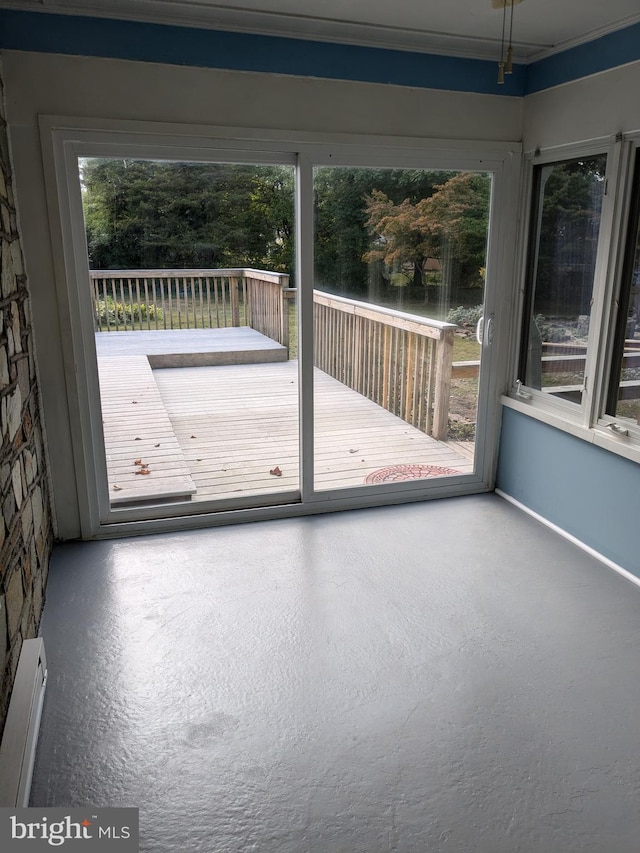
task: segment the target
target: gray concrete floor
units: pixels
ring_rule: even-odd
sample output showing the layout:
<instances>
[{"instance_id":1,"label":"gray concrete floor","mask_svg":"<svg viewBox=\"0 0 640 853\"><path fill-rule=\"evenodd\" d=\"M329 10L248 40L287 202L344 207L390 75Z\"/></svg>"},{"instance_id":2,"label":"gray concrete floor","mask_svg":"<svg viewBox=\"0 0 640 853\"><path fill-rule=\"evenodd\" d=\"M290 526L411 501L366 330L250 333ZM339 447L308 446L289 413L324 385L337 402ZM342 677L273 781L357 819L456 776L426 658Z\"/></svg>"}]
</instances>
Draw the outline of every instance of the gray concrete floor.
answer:
<instances>
[{"instance_id":1,"label":"gray concrete floor","mask_svg":"<svg viewBox=\"0 0 640 853\"><path fill-rule=\"evenodd\" d=\"M638 715L640 699L640 589L492 494L410 505L116 541L61 545L55 549L42 628L50 674L32 791L32 805L140 807L141 850L216 853L463 853L637 853L640 841L640 773Z\"/></svg>"}]
</instances>

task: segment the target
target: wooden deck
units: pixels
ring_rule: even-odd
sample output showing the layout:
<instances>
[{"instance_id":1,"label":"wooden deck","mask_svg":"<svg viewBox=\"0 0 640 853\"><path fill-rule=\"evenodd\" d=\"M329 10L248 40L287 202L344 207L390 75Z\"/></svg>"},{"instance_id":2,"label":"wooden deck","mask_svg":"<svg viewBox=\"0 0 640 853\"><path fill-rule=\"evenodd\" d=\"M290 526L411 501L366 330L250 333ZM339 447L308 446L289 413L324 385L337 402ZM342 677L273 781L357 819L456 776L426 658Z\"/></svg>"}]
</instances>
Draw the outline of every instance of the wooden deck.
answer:
<instances>
[{"instance_id":1,"label":"wooden deck","mask_svg":"<svg viewBox=\"0 0 640 853\"><path fill-rule=\"evenodd\" d=\"M269 363L151 369L146 355L109 356L98 353L110 496L113 505L159 500L204 500L273 495L298 488L298 382L296 361ZM420 464L445 467L466 474L474 468L468 446L439 443L316 368L315 375L315 488L326 489L364 485L366 476L389 466Z\"/></svg>"}]
</instances>

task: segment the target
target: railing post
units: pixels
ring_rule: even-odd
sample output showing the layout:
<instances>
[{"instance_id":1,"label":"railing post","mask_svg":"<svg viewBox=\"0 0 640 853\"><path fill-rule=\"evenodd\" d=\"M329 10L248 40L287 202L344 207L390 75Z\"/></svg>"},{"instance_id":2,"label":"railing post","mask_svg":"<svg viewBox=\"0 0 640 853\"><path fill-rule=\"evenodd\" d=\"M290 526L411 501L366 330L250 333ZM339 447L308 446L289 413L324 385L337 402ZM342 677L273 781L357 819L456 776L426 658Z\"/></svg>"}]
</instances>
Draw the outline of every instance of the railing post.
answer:
<instances>
[{"instance_id":1,"label":"railing post","mask_svg":"<svg viewBox=\"0 0 640 853\"><path fill-rule=\"evenodd\" d=\"M280 294L282 309L281 307L282 319L281 327L282 329L282 338L281 343L287 349L287 353L289 353L290 340L289 331L289 323L290 299L294 297L296 291L292 291L287 287L282 286L281 295Z\"/></svg>"},{"instance_id":2,"label":"railing post","mask_svg":"<svg viewBox=\"0 0 640 853\"><path fill-rule=\"evenodd\" d=\"M229 279L229 285L231 309L231 318L233 327L240 327L239 297L239 288L240 278L234 277Z\"/></svg>"},{"instance_id":3,"label":"railing post","mask_svg":"<svg viewBox=\"0 0 640 853\"><path fill-rule=\"evenodd\" d=\"M442 329L442 335L436 346L436 371L434 397L434 405L432 435L436 440L445 440L447 436L453 355L454 327Z\"/></svg>"}]
</instances>

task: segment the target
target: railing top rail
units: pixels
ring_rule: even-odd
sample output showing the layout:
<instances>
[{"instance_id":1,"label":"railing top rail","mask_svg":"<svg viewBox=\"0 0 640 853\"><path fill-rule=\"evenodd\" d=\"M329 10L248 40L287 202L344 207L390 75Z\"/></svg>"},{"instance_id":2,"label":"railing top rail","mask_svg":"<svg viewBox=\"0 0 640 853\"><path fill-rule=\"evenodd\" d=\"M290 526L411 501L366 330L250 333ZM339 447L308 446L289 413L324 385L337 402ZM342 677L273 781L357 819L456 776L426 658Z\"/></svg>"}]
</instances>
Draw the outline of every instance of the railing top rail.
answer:
<instances>
[{"instance_id":1,"label":"railing top rail","mask_svg":"<svg viewBox=\"0 0 640 853\"><path fill-rule=\"evenodd\" d=\"M195 277L209 276L222 277L237 277L256 278L285 285L289 280L289 275L287 274L249 268L236 268L210 269L191 268L187 269L165 269L111 270L90 270L90 278L152 278Z\"/></svg>"},{"instance_id":2,"label":"railing top rail","mask_svg":"<svg viewBox=\"0 0 640 853\"><path fill-rule=\"evenodd\" d=\"M326 293L318 290L314 290L314 301L347 313L365 317L433 338L440 339L447 330L457 328L457 324L450 323L374 305L372 304Z\"/></svg>"}]
</instances>

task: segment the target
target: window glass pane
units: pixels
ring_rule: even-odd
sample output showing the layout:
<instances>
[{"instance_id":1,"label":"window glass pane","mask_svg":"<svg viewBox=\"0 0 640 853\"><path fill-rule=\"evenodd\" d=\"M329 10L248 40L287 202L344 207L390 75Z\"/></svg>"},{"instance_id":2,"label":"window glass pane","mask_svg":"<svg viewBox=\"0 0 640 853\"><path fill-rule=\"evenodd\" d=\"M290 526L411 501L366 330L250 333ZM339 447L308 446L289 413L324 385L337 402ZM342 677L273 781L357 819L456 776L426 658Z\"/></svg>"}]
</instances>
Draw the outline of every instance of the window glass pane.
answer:
<instances>
[{"instance_id":1,"label":"window glass pane","mask_svg":"<svg viewBox=\"0 0 640 853\"><path fill-rule=\"evenodd\" d=\"M474 461L481 349L474 332L483 311L491 182L490 174L432 170L323 167L315 169L314 409L315 487L321 491L472 473Z\"/></svg>"},{"instance_id":2,"label":"window glass pane","mask_svg":"<svg viewBox=\"0 0 640 853\"><path fill-rule=\"evenodd\" d=\"M83 158L79 163L90 270L88 283L92 299L110 506L114 508L172 503L178 514L186 503L225 501L225 507L278 503L281 494L298 491L299 475L297 347L292 298L294 254L294 169L290 166Z\"/></svg>"},{"instance_id":3,"label":"window glass pane","mask_svg":"<svg viewBox=\"0 0 640 853\"><path fill-rule=\"evenodd\" d=\"M637 156L628 234L628 240L623 268L622 282L612 364L612 371L606 410L607 414L629 420L634 424L640 423L640 151Z\"/></svg>"},{"instance_id":4,"label":"window glass pane","mask_svg":"<svg viewBox=\"0 0 640 853\"><path fill-rule=\"evenodd\" d=\"M527 290L528 299L523 340L520 377L525 384L574 403L580 403L584 376L599 230L605 179L606 154L593 157L539 166L535 168L532 223Z\"/></svg>"}]
</instances>

